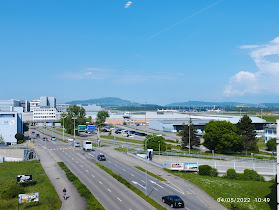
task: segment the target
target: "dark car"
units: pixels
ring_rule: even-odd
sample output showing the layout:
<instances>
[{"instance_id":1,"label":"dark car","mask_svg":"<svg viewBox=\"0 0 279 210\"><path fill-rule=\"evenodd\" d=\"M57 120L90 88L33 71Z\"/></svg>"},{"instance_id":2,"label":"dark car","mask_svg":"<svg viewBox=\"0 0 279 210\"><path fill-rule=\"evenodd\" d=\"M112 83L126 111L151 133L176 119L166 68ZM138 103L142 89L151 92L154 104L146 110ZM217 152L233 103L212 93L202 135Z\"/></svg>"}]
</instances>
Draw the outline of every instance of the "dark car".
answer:
<instances>
[{"instance_id":1,"label":"dark car","mask_svg":"<svg viewBox=\"0 0 279 210\"><path fill-rule=\"evenodd\" d=\"M39 137L40 135L41 134L36 134L36 137Z\"/></svg>"},{"instance_id":2,"label":"dark car","mask_svg":"<svg viewBox=\"0 0 279 210\"><path fill-rule=\"evenodd\" d=\"M101 154L97 156L97 159L100 161L105 161L106 159L105 155L103 154Z\"/></svg>"},{"instance_id":3,"label":"dark car","mask_svg":"<svg viewBox=\"0 0 279 210\"><path fill-rule=\"evenodd\" d=\"M130 130L132 131L129 131L130 134L135 134L136 131Z\"/></svg>"},{"instance_id":4,"label":"dark car","mask_svg":"<svg viewBox=\"0 0 279 210\"><path fill-rule=\"evenodd\" d=\"M162 198L162 202L167 204L171 206L172 208L179 207L184 208L184 202L179 196L175 195L170 195L166 196L163 196Z\"/></svg>"},{"instance_id":5,"label":"dark car","mask_svg":"<svg viewBox=\"0 0 279 210\"><path fill-rule=\"evenodd\" d=\"M43 141L47 141L48 140L47 137L43 137Z\"/></svg>"},{"instance_id":6,"label":"dark car","mask_svg":"<svg viewBox=\"0 0 279 210\"><path fill-rule=\"evenodd\" d=\"M117 134L120 134L122 132L119 130L115 130L116 135Z\"/></svg>"}]
</instances>

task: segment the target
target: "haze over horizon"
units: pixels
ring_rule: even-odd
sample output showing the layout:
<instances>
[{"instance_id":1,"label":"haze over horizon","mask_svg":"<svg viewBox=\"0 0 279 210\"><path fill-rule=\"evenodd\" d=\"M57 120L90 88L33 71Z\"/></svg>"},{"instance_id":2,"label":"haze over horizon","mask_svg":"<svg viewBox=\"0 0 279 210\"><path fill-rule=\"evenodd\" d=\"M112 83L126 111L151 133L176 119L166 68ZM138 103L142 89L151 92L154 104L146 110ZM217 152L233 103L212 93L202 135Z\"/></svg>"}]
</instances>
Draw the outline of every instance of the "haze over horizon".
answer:
<instances>
[{"instance_id":1,"label":"haze over horizon","mask_svg":"<svg viewBox=\"0 0 279 210\"><path fill-rule=\"evenodd\" d=\"M105 1L23 1L0 1L0 20L2 32L0 36L1 99L37 99L41 96L54 96L59 104L74 100L84 100L93 98L116 97L134 102L163 105L175 102L200 101L216 102L267 103L279 103L279 54L278 1L272 0L267 3L262 1L219 0L159 1L115 1L111 0Z\"/></svg>"}]
</instances>

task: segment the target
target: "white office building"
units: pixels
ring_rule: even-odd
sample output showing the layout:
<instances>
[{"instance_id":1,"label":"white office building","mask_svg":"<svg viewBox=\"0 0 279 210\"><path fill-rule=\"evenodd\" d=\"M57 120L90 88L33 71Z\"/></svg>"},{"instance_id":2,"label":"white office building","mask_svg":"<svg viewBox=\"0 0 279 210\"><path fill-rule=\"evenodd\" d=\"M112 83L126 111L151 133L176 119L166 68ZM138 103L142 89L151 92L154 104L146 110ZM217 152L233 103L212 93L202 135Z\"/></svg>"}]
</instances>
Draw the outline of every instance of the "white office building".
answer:
<instances>
[{"instance_id":1,"label":"white office building","mask_svg":"<svg viewBox=\"0 0 279 210\"><path fill-rule=\"evenodd\" d=\"M57 113L57 112L56 108L36 108L38 109L34 109L33 114L33 121L36 122L52 122L58 120Z\"/></svg>"},{"instance_id":2,"label":"white office building","mask_svg":"<svg viewBox=\"0 0 279 210\"><path fill-rule=\"evenodd\" d=\"M1 135L5 143L12 144L17 144L17 140L15 137L15 136L18 132L22 132L23 127L22 120L22 115L23 111L22 107L17 107L18 109L13 110L15 111L1 112L0 113L0 137Z\"/></svg>"},{"instance_id":3,"label":"white office building","mask_svg":"<svg viewBox=\"0 0 279 210\"><path fill-rule=\"evenodd\" d=\"M41 96L40 99L40 108L56 108L56 99L53 97Z\"/></svg>"},{"instance_id":4,"label":"white office building","mask_svg":"<svg viewBox=\"0 0 279 210\"><path fill-rule=\"evenodd\" d=\"M12 99L10 100L0 100L0 111L11 111L13 107L20 107L20 102L21 101Z\"/></svg>"},{"instance_id":5,"label":"white office building","mask_svg":"<svg viewBox=\"0 0 279 210\"><path fill-rule=\"evenodd\" d=\"M266 144L267 142L267 141L273 138L277 138L277 125L275 124L269 124L265 126L264 129L264 135L263 137Z\"/></svg>"},{"instance_id":6,"label":"white office building","mask_svg":"<svg viewBox=\"0 0 279 210\"><path fill-rule=\"evenodd\" d=\"M31 101L30 102L30 112L33 112L35 108L36 109L40 108L40 100L33 100Z\"/></svg>"}]
</instances>

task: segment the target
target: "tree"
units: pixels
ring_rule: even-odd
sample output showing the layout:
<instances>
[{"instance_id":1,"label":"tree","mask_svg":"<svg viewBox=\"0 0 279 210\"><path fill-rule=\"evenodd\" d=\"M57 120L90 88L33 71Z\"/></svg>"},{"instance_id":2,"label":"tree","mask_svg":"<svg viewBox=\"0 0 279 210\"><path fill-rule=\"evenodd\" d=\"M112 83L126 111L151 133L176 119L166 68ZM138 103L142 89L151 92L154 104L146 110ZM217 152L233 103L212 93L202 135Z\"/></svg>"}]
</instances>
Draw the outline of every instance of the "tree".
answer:
<instances>
[{"instance_id":1,"label":"tree","mask_svg":"<svg viewBox=\"0 0 279 210\"><path fill-rule=\"evenodd\" d=\"M18 132L15 136L15 137L17 140L17 142L18 144L23 142L24 136L22 133Z\"/></svg>"},{"instance_id":2,"label":"tree","mask_svg":"<svg viewBox=\"0 0 279 210\"><path fill-rule=\"evenodd\" d=\"M1 133L0 135L0 144L4 142L4 139Z\"/></svg>"},{"instance_id":3,"label":"tree","mask_svg":"<svg viewBox=\"0 0 279 210\"><path fill-rule=\"evenodd\" d=\"M146 148L149 149L153 149L155 151L159 151L159 143L160 145L160 151L166 151L166 146L165 139L161 136L157 136L153 137L152 135L148 135L147 137L146 135L146 138L144 142L148 139L149 139L146 144ZM145 143L143 146L143 147L145 151ZM151 138L152 137L154 138Z\"/></svg>"},{"instance_id":4,"label":"tree","mask_svg":"<svg viewBox=\"0 0 279 210\"><path fill-rule=\"evenodd\" d=\"M109 116L108 111L103 110L101 111L100 111L97 113L96 124L100 124L104 123Z\"/></svg>"},{"instance_id":5,"label":"tree","mask_svg":"<svg viewBox=\"0 0 279 210\"><path fill-rule=\"evenodd\" d=\"M27 132L29 129L28 123L23 123L23 132Z\"/></svg>"},{"instance_id":6,"label":"tree","mask_svg":"<svg viewBox=\"0 0 279 210\"><path fill-rule=\"evenodd\" d=\"M266 144L267 147L269 151L276 151L277 147L276 138L271 138L273 139L268 140Z\"/></svg>"},{"instance_id":7,"label":"tree","mask_svg":"<svg viewBox=\"0 0 279 210\"><path fill-rule=\"evenodd\" d=\"M65 128L67 133L72 134L74 134L74 127L76 128L78 128L78 125L85 125L86 123L89 119L85 117L86 112L84 108L76 105L72 105L68 107L65 114L61 115L61 119L60 121L63 126L63 117L65 117L64 120L64 128ZM74 121L73 117L77 118ZM75 122L75 126L74 126L74 122Z\"/></svg>"},{"instance_id":8,"label":"tree","mask_svg":"<svg viewBox=\"0 0 279 210\"><path fill-rule=\"evenodd\" d=\"M235 151L233 152L241 151L243 147L242 146L242 141L241 137L237 134L237 129L236 125L226 121L210 121L205 127L205 134L203 135L204 141L203 145L209 149L211 150L215 150L216 153L223 153L227 151Z\"/></svg>"},{"instance_id":9,"label":"tree","mask_svg":"<svg viewBox=\"0 0 279 210\"><path fill-rule=\"evenodd\" d=\"M180 134L182 135L181 148L183 149L187 147L185 146L189 146L189 125L182 124L182 131L181 129ZM193 146L199 146L200 144L200 140L196 135L196 130L193 125L191 119L190 122L190 147L192 150Z\"/></svg>"},{"instance_id":10,"label":"tree","mask_svg":"<svg viewBox=\"0 0 279 210\"><path fill-rule=\"evenodd\" d=\"M244 149L245 149L246 155L248 150L254 150L255 147L257 143L257 141L255 129L251 119L250 119L248 115L244 115L236 125L238 130L238 134L241 136L242 140L242 144Z\"/></svg>"}]
</instances>

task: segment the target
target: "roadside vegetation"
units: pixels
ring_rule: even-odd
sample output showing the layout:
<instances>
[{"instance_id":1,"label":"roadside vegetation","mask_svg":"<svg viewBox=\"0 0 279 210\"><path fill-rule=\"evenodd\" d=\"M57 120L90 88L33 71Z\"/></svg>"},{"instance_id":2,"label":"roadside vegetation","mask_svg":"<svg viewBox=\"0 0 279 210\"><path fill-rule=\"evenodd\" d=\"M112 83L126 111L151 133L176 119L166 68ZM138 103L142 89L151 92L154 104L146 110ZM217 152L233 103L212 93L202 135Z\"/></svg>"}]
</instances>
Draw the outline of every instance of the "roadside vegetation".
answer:
<instances>
[{"instance_id":1,"label":"roadside vegetation","mask_svg":"<svg viewBox=\"0 0 279 210\"><path fill-rule=\"evenodd\" d=\"M274 123L273 122L275 123L277 118L278 119L279 119L279 115L263 115L262 118L266 120L268 122ZM257 116L260 117L262 116Z\"/></svg>"},{"instance_id":2,"label":"roadside vegetation","mask_svg":"<svg viewBox=\"0 0 279 210\"><path fill-rule=\"evenodd\" d=\"M263 182L257 181L253 181L237 180L220 177L203 176L198 174L193 173L189 173L177 171L172 171L168 169L164 169L168 172L172 174L180 177L189 181L198 186L216 200L220 202L223 206L229 209L258 209L265 210L276 209L276 203L277 205L276 196L276 185L275 181L269 181ZM222 203L222 198L227 198L232 199L236 202L225 202L225 199ZM259 197L263 201L259 203ZM268 202L267 198L270 198L270 201ZM245 198L246 202L243 202ZM239 199L237 203L238 197Z\"/></svg>"},{"instance_id":3,"label":"roadside vegetation","mask_svg":"<svg viewBox=\"0 0 279 210\"><path fill-rule=\"evenodd\" d=\"M102 205L99 202L94 196L82 182L75 176L63 162L58 162L59 166L65 171L67 177L77 188L80 195L86 198L87 204L87 210L104 209Z\"/></svg>"},{"instance_id":4,"label":"roadside vegetation","mask_svg":"<svg viewBox=\"0 0 279 210\"><path fill-rule=\"evenodd\" d=\"M166 181L166 180L157 175L152 173L153 172L147 171L147 175L148 173L151 177L152 176L157 179L161 181ZM145 172L145 169L141 168L143 167L137 166L133 166L136 168L144 172Z\"/></svg>"},{"instance_id":5,"label":"roadside vegetation","mask_svg":"<svg viewBox=\"0 0 279 210\"><path fill-rule=\"evenodd\" d=\"M134 192L149 203L157 209L160 210L166 209L154 200L147 196L146 198L145 194L126 180L106 167L99 163L94 163L103 170L105 171L117 180L123 184Z\"/></svg>"},{"instance_id":6,"label":"roadside vegetation","mask_svg":"<svg viewBox=\"0 0 279 210\"><path fill-rule=\"evenodd\" d=\"M143 140L137 140L125 138L117 137L115 137L115 140L118 141L128 142L133 143L142 144L144 143ZM105 136L103 135L99 137L112 140L114 140L114 136Z\"/></svg>"},{"instance_id":7,"label":"roadside vegetation","mask_svg":"<svg viewBox=\"0 0 279 210\"><path fill-rule=\"evenodd\" d=\"M60 209L61 205L61 202L58 195L44 171L39 161L26 161L22 162L5 162L0 164L0 201L0 209L18 209L18 194L32 193L39 192L39 202L33 202L19 205L19 209L54 209L52 210ZM30 174L33 175L33 181L26 183L17 183L17 175L24 175Z\"/></svg>"}]
</instances>

